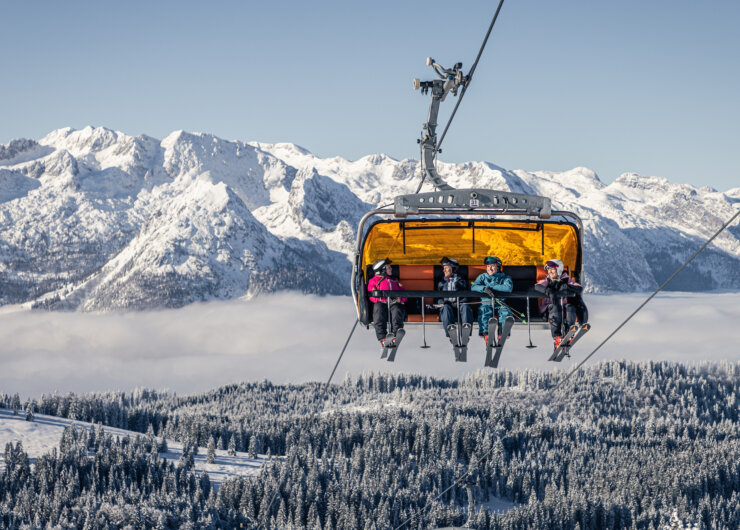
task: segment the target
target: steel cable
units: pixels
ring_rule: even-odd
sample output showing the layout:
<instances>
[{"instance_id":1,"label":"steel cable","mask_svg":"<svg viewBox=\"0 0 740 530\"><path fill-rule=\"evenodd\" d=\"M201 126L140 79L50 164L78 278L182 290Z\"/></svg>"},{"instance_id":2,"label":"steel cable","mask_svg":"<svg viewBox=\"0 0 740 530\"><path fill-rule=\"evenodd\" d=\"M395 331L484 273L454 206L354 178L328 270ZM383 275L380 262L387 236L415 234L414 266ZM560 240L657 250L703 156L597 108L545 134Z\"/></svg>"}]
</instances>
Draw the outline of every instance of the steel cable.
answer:
<instances>
[{"instance_id":1,"label":"steel cable","mask_svg":"<svg viewBox=\"0 0 740 530\"><path fill-rule=\"evenodd\" d=\"M325 395L328 389L332 379L346 350L349 343L360 320L356 319L336 362L330 375L326 382L323 386L323 390L322 394ZM267 518L273 505L283 485L284 481L287 476L287 472L285 472L287 466L283 463L283 475L276 485L276 489L271 498L265 513ZM256 529L259 529L264 525L260 522ZM314 412L314 418L318 413L319 412Z\"/></svg>"},{"instance_id":2,"label":"steel cable","mask_svg":"<svg viewBox=\"0 0 740 530\"><path fill-rule=\"evenodd\" d=\"M437 150L440 149L451 123L466 92L469 85L472 80L473 74L477 66L500 11L505 0L500 0L499 4L484 39L475 61L466 79L459 98L448 121L437 145Z\"/></svg>"},{"instance_id":3,"label":"steel cable","mask_svg":"<svg viewBox=\"0 0 740 530\"><path fill-rule=\"evenodd\" d=\"M651 300L673 280L675 276L679 273L723 231L740 215L739 211L728 221L712 236L681 266L632 313L587 356L574 368L568 374L555 388L556 391L586 362L632 318Z\"/></svg>"},{"instance_id":4,"label":"steel cable","mask_svg":"<svg viewBox=\"0 0 740 530\"><path fill-rule=\"evenodd\" d=\"M581 366L638 312L682 270L740 215L739 211L728 221L708 240L644 302L588 356L561 381L555 388L556 390ZM436 501L453 488L457 486L471 474L471 470L468 471L455 480L452 484L426 503L423 507L393 529L398 530L405 526L416 516L423 513L432 503ZM480 465L490 458L495 448L495 445L485 454L480 459L478 463Z\"/></svg>"}]
</instances>

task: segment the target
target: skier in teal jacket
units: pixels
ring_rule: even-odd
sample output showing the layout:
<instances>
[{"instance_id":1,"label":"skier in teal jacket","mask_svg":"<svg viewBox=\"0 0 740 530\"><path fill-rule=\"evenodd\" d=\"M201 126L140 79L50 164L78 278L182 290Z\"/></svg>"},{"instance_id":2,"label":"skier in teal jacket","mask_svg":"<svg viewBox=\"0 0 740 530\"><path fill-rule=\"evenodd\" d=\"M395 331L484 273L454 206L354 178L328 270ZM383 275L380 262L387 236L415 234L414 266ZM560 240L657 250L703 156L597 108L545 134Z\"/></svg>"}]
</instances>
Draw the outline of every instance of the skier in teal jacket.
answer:
<instances>
[{"instance_id":1,"label":"skier in teal jacket","mask_svg":"<svg viewBox=\"0 0 740 530\"><path fill-rule=\"evenodd\" d=\"M482 292L491 297L495 295L497 300L505 301L505 298L500 298L498 293L512 292L513 288L513 282L510 276L502 272L502 262L498 257L492 256L487 256L484 261L486 268L486 272L479 275L476 279L471 288L474 291ZM488 323L489 319L493 317L494 312L491 303L491 298L481 298L481 306L478 315L479 333L488 345L488 334L489 336ZM508 316L510 316L510 312L506 306L498 305L498 313L499 331Z\"/></svg>"}]
</instances>

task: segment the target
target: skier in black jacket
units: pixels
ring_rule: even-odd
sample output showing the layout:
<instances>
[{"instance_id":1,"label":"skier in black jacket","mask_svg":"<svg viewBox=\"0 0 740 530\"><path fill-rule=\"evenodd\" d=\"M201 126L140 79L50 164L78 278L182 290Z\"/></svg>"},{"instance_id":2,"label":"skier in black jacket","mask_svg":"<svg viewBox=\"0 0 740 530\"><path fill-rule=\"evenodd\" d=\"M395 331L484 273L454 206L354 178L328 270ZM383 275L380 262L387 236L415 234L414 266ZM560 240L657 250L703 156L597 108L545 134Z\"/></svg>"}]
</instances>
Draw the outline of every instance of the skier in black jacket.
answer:
<instances>
[{"instance_id":1,"label":"skier in black jacket","mask_svg":"<svg viewBox=\"0 0 740 530\"><path fill-rule=\"evenodd\" d=\"M441 260L444 276L437 286L437 291L462 291L469 290L469 286L468 282L457 274L459 263L454 259L445 257ZM456 298L439 298L436 303L441 304L440 311L440 320L442 321L446 336L449 337L449 330L450 326L457 323L457 310L458 304ZM473 314L472 308L466 303L467 299L462 298L460 301L459 309L460 313L460 321L463 327L468 327L472 330Z\"/></svg>"},{"instance_id":2,"label":"skier in black jacket","mask_svg":"<svg viewBox=\"0 0 740 530\"><path fill-rule=\"evenodd\" d=\"M581 296L583 288L580 284L571 279L565 271L563 261L556 259L551 259L543 266L547 276L535 285L534 289L546 296L540 300L540 312L548 314L551 331L556 349L560 344L564 333L563 326L563 316L565 316L565 332L575 325L577 321L582 325L588 322L588 312Z\"/></svg>"}]
</instances>

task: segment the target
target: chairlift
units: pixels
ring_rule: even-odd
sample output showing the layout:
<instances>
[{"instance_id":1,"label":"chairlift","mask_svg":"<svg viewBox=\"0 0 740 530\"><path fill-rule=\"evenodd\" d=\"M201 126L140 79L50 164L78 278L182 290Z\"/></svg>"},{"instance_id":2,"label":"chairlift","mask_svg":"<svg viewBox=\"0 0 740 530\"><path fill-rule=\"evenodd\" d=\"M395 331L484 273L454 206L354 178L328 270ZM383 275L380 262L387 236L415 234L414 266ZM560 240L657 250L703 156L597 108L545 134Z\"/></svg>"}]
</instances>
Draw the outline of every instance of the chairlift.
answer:
<instances>
[{"instance_id":1,"label":"chairlift","mask_svg":"<svg viewBox=\"0 0 740 530\"><path fill-rule=\"evenodd\" d=\"M454 257L460 265L456 273L471 283L486 269L483 263L486 256L495 255L503 261L503 271L513 279L514 291L504 295L520 327L547 327L547 317L539 314L538 301L541 295L533 289L534 284L546 276L542 265L554 255L561 259L574 280L583 283L582 222L576 214L566 211L551 211L550 198L484 189L458 189L399 196L394 200L394 208L380 208L367 213L359 223L351 282L351 289L359 322L368 328L372 323L371 295L382 297L389 293L382 291L368 292L367 286L374 273L371 266L379 259L390 258L394 274L405 287L406 307L409 325L440 327L439 316L425 309L438 298L449 298L451 293L435 290L443 277L441 261L443 257ZM481 298L479 291L455 292L457 298ZM474 315L480 305L473 302Z\"/></svg>"},{"instance_id":2,"label":"chairlift","mask_svg":"<svg viewBox=\"0 0 740 530\"><path fill-rule=\"evenodd\" d=\"M483 263L486 256L497 256L503 261L503 271L513 279L514 291L505 294L506 302L519 324L526 324L530 333L530 348L532 326L547 327L547 317L540 315L537 305L540 294L533 289L534 284L545 277L543 266L547 260L556 257L561 260L575 281L583 282L582 221L574 212L552 211L550 199L546 197L487 189L454 189L441 178L435 168L436 154L441 151L436 133L439 105L451 92L454 96L462 86L458 106L472 77L472 71L464 77L461 62L448 70L429 57L426 64L432 67L439 78L431 81L414 80L414 88L431 94L429 114L418 142L421 146L423 174L417 193L395 197L393 204L366 213L359 223L353 261L351 290L359 322L368 327L373 323L370 296L389 298L389 291L368 292L367 285L373 275L372 266L377 260L387 258L392 261L393 275L403 283L408 323L423 326L424 347L426 347L426 325L441 327L439 316L425 309L437 298L450 298L450 292L435 290L443 277L441 261L444 257L455 258L460 264L457 273L472 284L485 269ZM454 297L481 300L481 293L472 291L457 292ZM427 177L437 191L418 193ZM456 348L456 361L467 360ZM480 302L473 302L475 318ZM497 366L500 349L494 363L486 362L490 366ZM387 358L394 360L395 352Z\"/></svg>"}]
</instances>

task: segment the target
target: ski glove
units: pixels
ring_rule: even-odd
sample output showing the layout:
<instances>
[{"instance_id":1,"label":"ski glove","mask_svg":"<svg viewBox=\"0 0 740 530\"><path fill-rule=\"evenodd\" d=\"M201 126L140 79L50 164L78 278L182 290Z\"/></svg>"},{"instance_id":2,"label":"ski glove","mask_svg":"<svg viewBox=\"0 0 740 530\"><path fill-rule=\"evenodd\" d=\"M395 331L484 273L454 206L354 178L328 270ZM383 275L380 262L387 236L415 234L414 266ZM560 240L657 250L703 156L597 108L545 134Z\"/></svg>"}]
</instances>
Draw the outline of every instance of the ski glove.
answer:
<instances>
[{"instance_id":1,"label":"ski glove","mask_svg":"<svg viewBox=\"0 0 740 530\"><path fill-rule=\"evenodd\" d=\"M558 287L558 291L561 293L568 293L569 291L569 285L566 283L564 282Z\"/></svg>"},{"instance_id":2,"label":"ski glove","mask_svg":"<svg viewBox=\"0 0 740 530\"><path fill-rule=\"evenodd\" d=\"M494 290L490 287L485 287L484 289L484 293L490 297L492 298L496 295L495 294Z\"/></svg>"},{"instance_id":3,"label":"ski glove","mask_svg":"<svg viewBox=\"0 0 740 530\"><path fill-rule=\"evenodd\" d=\"M554 298L554 291L552 288L548 287L544 290L544 294L549 298Z\"/></svg>"}]
</instances>

